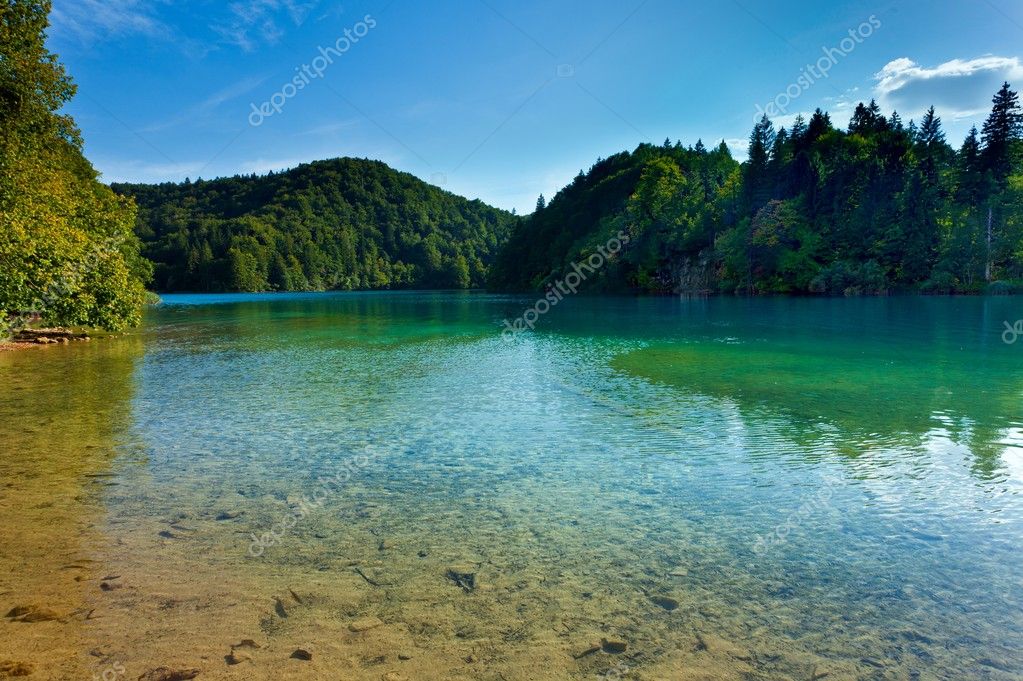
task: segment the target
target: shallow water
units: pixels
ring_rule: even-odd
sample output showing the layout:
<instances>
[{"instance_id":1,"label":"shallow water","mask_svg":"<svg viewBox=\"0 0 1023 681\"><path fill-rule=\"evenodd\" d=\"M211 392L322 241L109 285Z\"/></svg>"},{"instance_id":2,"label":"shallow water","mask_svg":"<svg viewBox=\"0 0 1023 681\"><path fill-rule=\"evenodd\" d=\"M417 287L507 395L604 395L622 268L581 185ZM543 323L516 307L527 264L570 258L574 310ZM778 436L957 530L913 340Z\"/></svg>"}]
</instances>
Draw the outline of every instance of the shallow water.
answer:
<instances>
[{"instance_id":1,"label":"shallow water","mask_svg":"<svg viewBox=\"0 0 1023 681\"><path fill-rule=\"evenodd\" d=\"M202 678L1023 679L1023 343L1003 343L1004 323L1023 317L1023 299L569 299L542 318L536 331L506 342L500 326L533 304L526 298L446 293L371 293L256 296L167 296L136 334L85 344L0 354L0 438L6 451L0 462L0 611L29 603L54 609L60 618L39 623L0 621L0 658L32 665L38 678L136 678L155 667L200 669ZM242 638L257 641L238 665L224 659ZM599 650L576 658L603 638L627 643L624 653ZM309 662L288 657L300 646L313 654ZM379 618L368 631L353 621Z\"/></svg>"}]
</instances>

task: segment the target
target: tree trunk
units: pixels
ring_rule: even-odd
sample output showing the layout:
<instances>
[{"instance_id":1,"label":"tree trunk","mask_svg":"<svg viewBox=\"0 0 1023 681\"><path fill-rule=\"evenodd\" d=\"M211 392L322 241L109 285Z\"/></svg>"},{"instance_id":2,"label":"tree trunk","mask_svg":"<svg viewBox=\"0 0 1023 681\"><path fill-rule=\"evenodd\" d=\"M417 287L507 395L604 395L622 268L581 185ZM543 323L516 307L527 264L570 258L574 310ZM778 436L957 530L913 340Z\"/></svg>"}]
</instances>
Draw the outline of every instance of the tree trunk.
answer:
<instances>
[{"instance_id":1,"label":"tree trunk","mask_svg":"<svg viewBox=\"0 0 1023 681\"><path fill-rule=\"evenodd\" d=\"M985 275L985 279L987 282L991 282L991 271L992 267L991 258L992 229L993 213L991 205L989 204L987 223L987 228L986 241L987 247L986 252Z\"/></svg>"}]
</instances>

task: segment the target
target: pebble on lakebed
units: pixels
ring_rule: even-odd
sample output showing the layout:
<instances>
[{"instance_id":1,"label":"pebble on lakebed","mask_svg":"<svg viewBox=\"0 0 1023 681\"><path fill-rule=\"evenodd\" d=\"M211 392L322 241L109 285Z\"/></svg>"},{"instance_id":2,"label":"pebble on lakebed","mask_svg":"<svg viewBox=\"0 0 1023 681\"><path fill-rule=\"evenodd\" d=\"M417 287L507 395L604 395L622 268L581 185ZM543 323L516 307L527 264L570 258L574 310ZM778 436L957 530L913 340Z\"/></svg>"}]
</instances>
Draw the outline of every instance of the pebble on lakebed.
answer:
<instances>
[{"instance_id":1,"label":"pebble on lakebed","mask_svg":"<svg viewBox=\"0 0 1023 681\"><path fill-rule=\"evenodd\" d=\"M200 670L196 669L185 669L175 670L164 667L160 667L149 671L138 677L138 681L187 681L194 678L199 675Z\"/></svg>"},{"instance_id":2,"label":"pebble on lakebed","mask_svg":"<svg viewBox=\"0 0 1023 681\"><path fill-rule=\"evenodd\" d=\"M673 598L665 596L651 596L650 598L651 602L669 612L679 608L679 602Z\"/></svg>"},{"instance_id":3,"label":"pebble on lakebed","mask_svg":"<svg viewBox=\"0 0 1023 681\"><path fill-rule=\"evenodd\" d=\"M232 665L242 664L243 662L252 661L252 657L247 653L237 650L233 650L225 657L227 664Z\"/></svg>"},{"instance_id":4,"label":"pebble on lakebed","mask_svg":"<svg viewBox=\"0 0 1023 681\"><path fill-rule=\"evenodd\" d=\"M49 608L32 605L25 605L12 608L5 616L13 621L28 623L43 622L57 620L61 618L60 614Z\"/></svg>"},{"instance_id":5,"label":"pebble on lakebed","mask_svg":"<svg viewBox=\"0 0 1023 681\"><path fill-rule=\"evenodd\" d=\"M25 663L8 660L0 660L0 678L30 676L33 672L33 667Z\"/></svg>"},{"instance_id":6,"label":"pebble on lakebed","mask_svg":"<svg viewBox=\"0 0 1023 681\"><path fill-rule=\"evenodd\" d=\"M587 656L597 652L602 648L600 644L592 644L577 652L571 654L574 659L580 659Z\"/></svg>"},{"instance_id":7,"label":"pebble on lakebed","mask_svg":"<svg viewBox=\"0 0 1023 681\"><path fill-rule=\"evenodd\" d=\"M458 586L468 593L476 589L477 583L477 576L474 568L466 566L451 566L446 571L446 576Z\"/></svg>"},{"instance_id":8,"label":"pebble on lakebed","mask_svg":"<svg viewBox=\"0 0 1023 681\"><path fill-rule=\"evenodd\" d=\"M617 639L611 639L603 638L601 641L601 649L605 652L611 654L617 654L624 653L627 649L628 645L626 641Z\"/></svg>"}]
</instances>

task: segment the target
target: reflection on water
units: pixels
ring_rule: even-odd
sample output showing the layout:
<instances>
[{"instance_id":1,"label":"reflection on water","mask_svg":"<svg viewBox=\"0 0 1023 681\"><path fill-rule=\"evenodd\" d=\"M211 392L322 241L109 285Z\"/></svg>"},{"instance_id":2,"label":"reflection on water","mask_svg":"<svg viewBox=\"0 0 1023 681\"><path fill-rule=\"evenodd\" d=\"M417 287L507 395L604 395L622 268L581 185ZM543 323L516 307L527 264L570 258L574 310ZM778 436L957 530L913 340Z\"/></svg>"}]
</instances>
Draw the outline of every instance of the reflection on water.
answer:
<instances>
[{"instance_id":1,"label":"reflection on water","mask_svg":"<svg viewBox=\"0 0 1023 681\"><path fill-rule=\"evenodd\" d=\"M0 614L6 615L15 608L29 609L35 622L16 622L5 618L0 626L0 669L33 671L33 678L86 678L105 663L105 657L96 645L91 618L104 566L117 541L102 530L106 514L103 503L107 490L116 485L120 434L131 425L134 363L143 349L139 338L109 340L89 346L48 347L0 354L0 381L5 395L0 404L0 518Z\"/></svg>"},{"instance_id":2,"label":"reflection on water","mask_svg":"<svg viewBox=\"0 0 1023 681\"><path fill-rule=\"evenodd\" d=\"M1003 299L775 300L572 299L544 318L538 331L510 344L500 338L501 319L517 317L527 300L482 294L403 294L171 297L147 318L143 339L0 358L0 376L21 387L3 408L2 435L18 444L2 465L5 510L32 530L74 515L66 531L79 547L90 541L113 588L95 592L95 618L78 622L69 650L89 639L133 678L156 667L201 669L203 678L551 678L812 679L1017 679L1023 674L1023 464L1023 352L1000 342L1001 320L1018 317L1023 300ZM101 494L98 505L27 509L16 501L31 485L18 476L43 449L74 495ZM279 539L253 558L252 539L279 529ZM98 491L86 476L98 470L114 474ZM21 427L53 417L65 428ZM60 589L34 584L44 601ZM311 660L290 657L298 647L311 652ZM248 638L260 647L230 648ZM44 644L64 633L45 630Z\"/></svg>"}]
</instances>

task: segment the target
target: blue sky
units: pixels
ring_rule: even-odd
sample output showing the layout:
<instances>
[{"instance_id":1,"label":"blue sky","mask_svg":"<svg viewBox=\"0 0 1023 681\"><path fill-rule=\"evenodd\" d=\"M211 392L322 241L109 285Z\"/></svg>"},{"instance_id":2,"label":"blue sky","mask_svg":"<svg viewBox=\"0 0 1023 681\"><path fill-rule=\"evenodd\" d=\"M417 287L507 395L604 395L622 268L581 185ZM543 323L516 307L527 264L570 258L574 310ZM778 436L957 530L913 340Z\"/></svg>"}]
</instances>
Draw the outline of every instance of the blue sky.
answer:
<instances>
[{"instance_id":1,"label":"blue sky","mask_svg":"<svg viewBox=\"0 0 1023 681\"><path fill-rule=\"evenodd\" d=\"M375 158L462 195L529 213L541 191L549 196L597 159L646 141L728 142L740 159L756 110L768 108L782 125L818 106L830 110L836 123L845 125L854 102L876 96L887 111L896 106L906 121L936 103L951 142L958 146L970 125L982 121L995 89L1006 79L1023 89L1023 4L1017 0L854 2L623 0L360 0L54 0L50 43L79 85L79 94L69 108L83 130L88 155L107 181L162 181L268 171L337 155Z\"/></svg>"}]
</instances>

